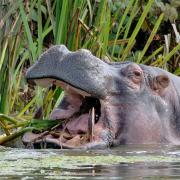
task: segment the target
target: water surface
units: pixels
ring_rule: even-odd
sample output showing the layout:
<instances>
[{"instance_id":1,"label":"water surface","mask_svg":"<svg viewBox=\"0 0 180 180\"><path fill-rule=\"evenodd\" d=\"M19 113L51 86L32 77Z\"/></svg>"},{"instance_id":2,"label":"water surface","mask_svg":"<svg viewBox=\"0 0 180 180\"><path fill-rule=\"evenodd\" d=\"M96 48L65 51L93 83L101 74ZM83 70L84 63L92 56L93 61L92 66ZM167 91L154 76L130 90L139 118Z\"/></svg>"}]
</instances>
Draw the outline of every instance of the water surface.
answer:
<instances>
[{"instance_id":1,"label":"water surface","mask_svg":"<svg viewBox=\"0 0 180 180\"><path fill-rule=\"evenodd\" d=\"M54 150L56 149L41 150L8 148L0 147L0 179L21 179L25 180L30 179L104 179L151 179L180 179L180 146L170 146L166 145L162 146L154 146L146 145L136 146L134 145L128 146L123 145L119 147L111 149L103 150L79 151L81 150Z\"/></svg>"}]
</instances>

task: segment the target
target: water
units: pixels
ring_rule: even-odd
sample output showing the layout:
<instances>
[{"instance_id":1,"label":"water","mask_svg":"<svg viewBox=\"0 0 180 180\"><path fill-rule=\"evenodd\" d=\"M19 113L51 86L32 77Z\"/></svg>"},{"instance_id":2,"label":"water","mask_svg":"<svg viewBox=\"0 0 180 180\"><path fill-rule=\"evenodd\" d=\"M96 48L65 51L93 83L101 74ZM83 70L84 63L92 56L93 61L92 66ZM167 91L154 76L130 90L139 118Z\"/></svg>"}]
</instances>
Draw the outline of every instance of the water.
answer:
<instances>
[{"instance_id":1,"label":"water","mask_svg":"<svg viewBox=\"0 0 180 180\"><path fill-rule=\"evenodd\" d=\"M168 179L180 179L180 146L170 146L166 145L162 146L152 146L148 145L134 146L124 146L124 145L117 148L104 150L93 150L89 151L71 150L42 150L20 149L16 149L0 147L0 179L20 179L24 180L33 179L104 179L102 180L111 179L148 179L152 180L157 179L161 180Z\"/></svg>"}]
</instances>

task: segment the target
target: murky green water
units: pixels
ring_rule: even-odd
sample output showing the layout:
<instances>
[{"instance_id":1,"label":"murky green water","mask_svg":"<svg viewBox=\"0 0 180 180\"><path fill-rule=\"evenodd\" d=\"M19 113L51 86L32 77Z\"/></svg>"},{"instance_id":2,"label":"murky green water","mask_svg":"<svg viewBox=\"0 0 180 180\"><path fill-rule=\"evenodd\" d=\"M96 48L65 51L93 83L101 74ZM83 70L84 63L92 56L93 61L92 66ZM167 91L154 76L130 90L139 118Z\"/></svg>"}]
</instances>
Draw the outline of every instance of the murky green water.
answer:
<instances>
[{"instance_id":1,"label":"murky green water","mask_svg":"<svg viewBox=\"0 0 180 180\"><path fill-rule=\"evenodd\" d=\"M124 145L117 148L105 150L80 151L78 150L37 150L15 149L0 147L0 179L21 179L25 180L30 179L100 179L152 179L180 179L180 146L124 146Z\"/></svg>"}]
</instances>

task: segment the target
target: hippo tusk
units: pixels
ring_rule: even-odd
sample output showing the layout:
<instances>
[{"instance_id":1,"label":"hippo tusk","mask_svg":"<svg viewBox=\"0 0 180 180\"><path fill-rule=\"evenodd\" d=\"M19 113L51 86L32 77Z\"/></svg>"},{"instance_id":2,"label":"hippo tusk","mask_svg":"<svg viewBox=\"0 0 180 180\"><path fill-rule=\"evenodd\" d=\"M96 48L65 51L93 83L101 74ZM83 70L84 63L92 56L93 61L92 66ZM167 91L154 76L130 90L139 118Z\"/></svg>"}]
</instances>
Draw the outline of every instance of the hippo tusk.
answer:
<instances>
[{"instance_id":1,"label":"hippo tusk","mask_svg":"<svg viewBox=\"0 0 180 180\"><path fill-rule=\"evenodd\" d=\"M94 131L95 117L95 110L93 106L92 108L89 112L88 127L88 135L91 143L93 141L94 135Z\"/></svg>"}]
</instances>

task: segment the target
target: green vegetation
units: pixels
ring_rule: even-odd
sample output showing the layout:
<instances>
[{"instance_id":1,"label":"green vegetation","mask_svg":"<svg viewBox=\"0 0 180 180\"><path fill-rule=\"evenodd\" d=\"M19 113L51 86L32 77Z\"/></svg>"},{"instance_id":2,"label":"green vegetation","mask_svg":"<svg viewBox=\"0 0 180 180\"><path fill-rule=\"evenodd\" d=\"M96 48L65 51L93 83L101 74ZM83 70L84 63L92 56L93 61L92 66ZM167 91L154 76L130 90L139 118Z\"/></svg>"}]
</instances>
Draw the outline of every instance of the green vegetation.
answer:
<instances>
[{"instance_id":1,"label":"green vegetation","mask_svg":"<svg viewBox=\"0 0 180 180\"><path fill-rule=\"evenodd\" d=\"M84 155L82 156L81 154L77 156L69 155L65 155L61 156L58 154L53 153L55 154L50 156L45 155L38 157L37 158L35 153L33 158L24 158L15 159L14 157L14 161L10 161L4 160L3 161L4 157L3 155L1 159L3 172L2 170L1 174L10 170L13 171L13 168L15 166L18 164L18 166L14 171L17 171L17 169L21 172L28 167L32 167L28 170L37 169L35 170L40 169L45 168L43 169L54 168L60 168L64 169L65 168L70 169L81 168L81 166L87 166L93 164L94 166L97 165L105 165L103 166L110 165L108 166L117 165L121 163L129 163L129 164L146 162L147 163L157 162L161 163L166 162L166 163L171 162L178 162L180 159L176 157L177 158L173 157L160 156L156 155L156 156L151 155L141 156L127 156L107 155L94 155L88 156L90 155ZM3 154L7 154L5 151ZM26 155L25 157L29 155L25 154ZM16 173L18 172L13 172Z\"/></svg>"},{"instance_id":2,"label":"green vegetation","mask_svg":"<svg viewBox=\"0 0 180 180\"><path fill-rule=\"evenodd\" d=\"M4 0L0 2L0 99L0 113L7 116L11 115L16 122L16 126L13 126L14 123L3 116L0 117L0 125L6 134L9 135L13 128L16 132L17 127L27 126L27 122L32 119L34 113L39 107L43 107L43 118L47 119L50 112L56 105L62 98L62 90L58 88L54 90L50 89L44 89L37 87L34 89L25 82L24 75L28 67L34 63L42 52L54 44L64 44L71 50L82 48L90 49L95 55L103 59L108 59L111 61L123 61L127 60L159 67L164 68L180 76L180 69L179 65L180 57L180 38L178 22L180 21L180 4L179 0L172 0L170 4L160 0L156 1L152 0L147 1L129 0L117 1L103 0L30 0ZM170 23L174 23L173 27Z\"/></svg>"},{"instance_id":3,"label":"green vegetation","mask_svg":"<svg viewBox=\"0 0 180 180\"><path fill-rule=\"evenodd\" d=\"M20 179L19 177L25 176L32 177L42 179L80 179L80 177L86 176L87 178L93 175L95 177L102 177L103 174L106 180L108 175L117 176L122 176L125 174L133 176L132 175L137 177L137 179L142 176L146 178L150 176L153 177L149 179L163 179L160 177L167 177L167 174L164 176L160 176L162 170L162 175L163 173L168 173L168 178L172 179L175 177L179 178L179 176L172 171L168 171L169 167L173 166L175 170L178 170L178 164L180 160L179 156L173 156L163 151L160 155L161 151L157 153L152 154L152 152L148 153L144 153L139 151L131 150L131 148L125 146L127 152L129 151L133 153L129 155L127 154L112 154L113 151L102 152L102 151L97 152L95 151L91 152L79 151L78 150L69 152L67 151L46 150L36 151L30 151L26 149L5 149L7 150L0 149L0 160L1 166L0 177L8 177L12 179ZM152 173L155 172L160 171L156 176ZM121 152L125 149L123 148L119 149L119 152ZM117 172L117 175L112 173ZM147 171L150 173L147 175ZM138 171L140 169L143 171ZM149 171L152 170L153 172Z\"/></svg>"}]
</instances>

